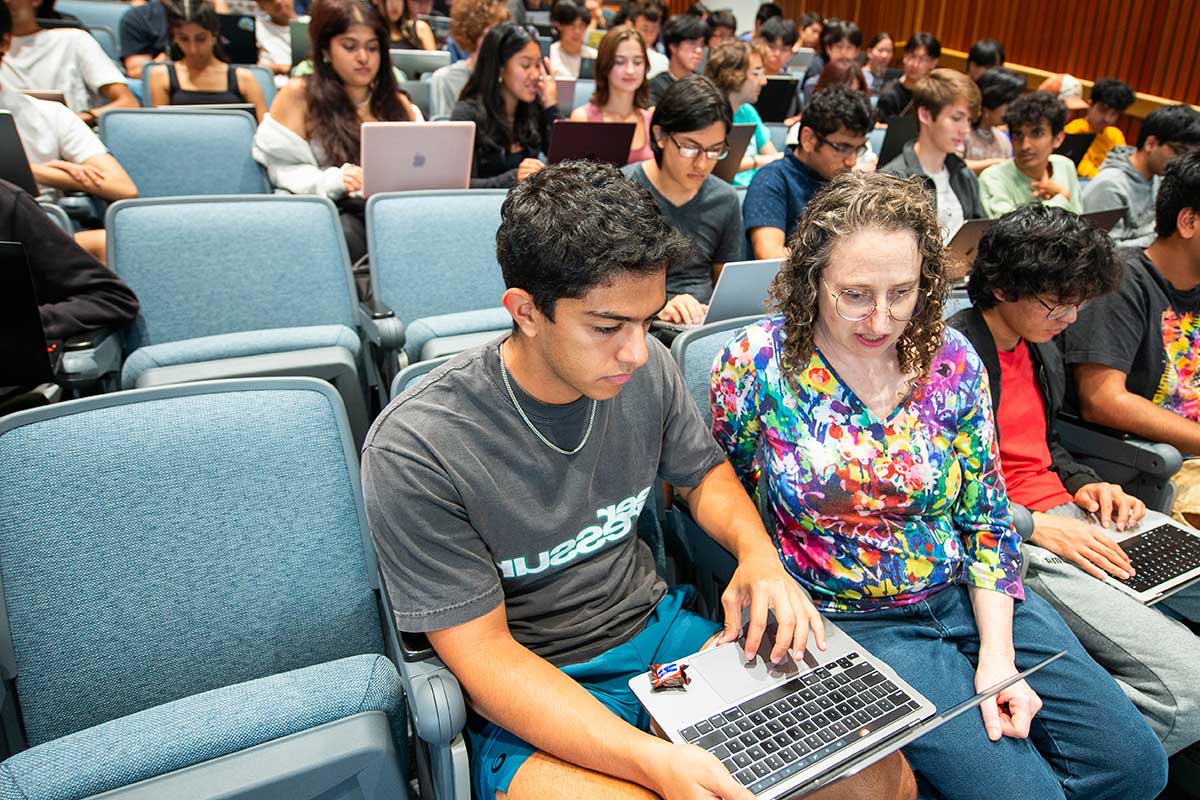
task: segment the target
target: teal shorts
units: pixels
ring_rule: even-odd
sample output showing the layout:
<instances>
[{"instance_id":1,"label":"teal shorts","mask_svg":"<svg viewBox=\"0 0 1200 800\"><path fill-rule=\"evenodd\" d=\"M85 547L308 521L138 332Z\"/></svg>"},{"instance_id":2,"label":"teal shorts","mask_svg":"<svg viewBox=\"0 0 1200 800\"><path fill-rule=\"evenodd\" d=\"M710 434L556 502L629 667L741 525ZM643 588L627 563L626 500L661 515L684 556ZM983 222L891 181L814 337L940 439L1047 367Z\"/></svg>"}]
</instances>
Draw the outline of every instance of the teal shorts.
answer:
<instances>
[{"instance_id":1,"label":"teal shorts","mask_svg":"<svg viewBox=\"0 0 1200 800\"><path fill-rule=\"evenodd\" d=\"M696 594L691 586L679 586L670 590L658 603L643 629L631 639L587 661L562 667L562 671L574 679L606 707L620 718L644 731L650 731L650 719L628 686L628 681L637 674L647 671L650 664L670 662L696 652L715 634L721 630L722 626L688 611ZM507 793L511 780L521 766L537 749L513 734L472 714L465 731L469 750L473 789L476 800L493 800L498 791Z\"/></svg>"}]
</instances>

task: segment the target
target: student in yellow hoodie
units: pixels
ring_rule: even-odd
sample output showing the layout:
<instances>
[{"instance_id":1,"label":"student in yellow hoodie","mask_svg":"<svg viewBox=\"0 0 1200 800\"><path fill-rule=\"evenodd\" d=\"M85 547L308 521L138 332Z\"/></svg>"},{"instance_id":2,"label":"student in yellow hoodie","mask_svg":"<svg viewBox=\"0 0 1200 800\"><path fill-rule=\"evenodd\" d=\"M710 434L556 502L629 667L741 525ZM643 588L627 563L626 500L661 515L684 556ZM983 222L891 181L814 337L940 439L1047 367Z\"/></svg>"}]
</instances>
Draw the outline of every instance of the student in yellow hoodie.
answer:
<instances>
[{"instance_id":1,"label":"student in yellow hoodie","mask_svg":"<svg viewBox=\"0 0 1200 800\"><path fill-rule=\"evenodd\" d=\"M1091 101L1086 115L1068 123L1063 131L1068 134L1081 133L1095 133L1095 138L1077 168L1078 177L1088 179L1094 178L1112 147L1127 145L1124 135L1115 125L1120 114L1133 104L1135 95L1131 87L1119 79L1111 78L1101 78L1096 81L1091 92Z\"/></svg>"}]
</instances>

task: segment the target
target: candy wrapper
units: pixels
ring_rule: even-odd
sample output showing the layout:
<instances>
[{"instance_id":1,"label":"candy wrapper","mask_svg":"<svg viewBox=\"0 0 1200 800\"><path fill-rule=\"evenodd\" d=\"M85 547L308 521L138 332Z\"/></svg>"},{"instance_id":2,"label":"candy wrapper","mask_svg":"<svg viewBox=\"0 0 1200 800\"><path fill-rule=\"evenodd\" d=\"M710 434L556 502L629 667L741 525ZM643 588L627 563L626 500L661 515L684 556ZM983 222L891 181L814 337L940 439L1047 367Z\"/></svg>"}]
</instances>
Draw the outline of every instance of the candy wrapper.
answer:
<instances>
[{"instance_id":1,"label":"candy wrapper","mask_svg":"<svg viewBox=\"0 0 1200 800\"><path fill-rule=\"evenodd\" d=\"M652 664L649 671L652 687L656 691L667 689L685 689L690 682L690 678L686 675L686 665L677 663L669 663L665 664Z\"/></svg>"}]
</instances>

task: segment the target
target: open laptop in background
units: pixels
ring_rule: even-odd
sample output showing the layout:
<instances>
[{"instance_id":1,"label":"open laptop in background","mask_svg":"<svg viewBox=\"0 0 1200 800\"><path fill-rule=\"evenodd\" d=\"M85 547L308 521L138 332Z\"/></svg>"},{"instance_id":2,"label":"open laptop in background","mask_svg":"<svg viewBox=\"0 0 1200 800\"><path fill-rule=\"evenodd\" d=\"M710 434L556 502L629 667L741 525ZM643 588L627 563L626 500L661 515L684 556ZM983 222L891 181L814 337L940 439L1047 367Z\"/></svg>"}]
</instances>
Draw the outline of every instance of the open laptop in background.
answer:
<instances>
[{"instance_id":1,"label":"open laptop in background","mask_svg":"<svg viewBox=\"0 0 1200 800\"><path fill-rule=\"evenodd\" d=\"M767 76L767 82L760 92L759 99L753 104L764 122L783 122L793 107L797 97L799 81L795 76Z\"/></svg>"},{"instance_id":2,"label":"open laptop in background","mask_svg":"<svg viewBox=\"0 0 1200 800\"><path fill-rule=\"evenodd\" d=\"M1110 232L1118 222L1125 218L1128 210L1125 206L1116 208L1087 212L1085 212L1079 216L1088 221L1099 230L1105 233Z\"/></svg>"},{"instance_id":3,"label":"open laptop in background","mask_svg":"<svg viewBox=\"0 0 1200 800\"><path fill-rule=\"evenodd\" d=\"M647 672L630 679L629 686L670 741L692 743L715 755L737 781L763 800L797 797L878 761L1064 655L1063 651L939 713L933 704L837 626L826 621L827 651L817 651L811 635L801 662L788 657L775 666L760 656L746 663L741 642L733 642L675 661L685 665L690 682L685 688L654 691ZM774 625L769 625L759 653L769 653L774 644Z\"/></svg>"},{"instance_id":4,"label":"open laptop in background","mask_svg":"<svg viewBox=\"0 0 1200 800\"><path fill-rule=\"evenodd\" d=\"M784 68L788 72L793 74L804 75L809 65L815 57L816 52L813 48L801 47L794 51Z\"/></svg>"},{"instance_id":5,"label":"open laptop in background","mask_svg":"<svg viewBox=\"0 0 1200 800\"><path fill-rule=\"evenodd\" d=\"M1078 166L1086 154L1096 136L1096 133L1071 133L1065 134L1063 142L1055 152L1068 157Z\"/></svg>"},{"instance_id":6,"label":"open laptop in background","mask_svg":"<svg viewBox=\"0 0 1200 800\"><path fill-rule=\"evenodd\" d=\"M55 374L61 355L61 343L46 340L31 272L23 245L12 242L0 242L0 392L11 388L32 386L55 381Z\"/></svg>"},{"instance_id":7,"label":"open laptop in background","mask_svg":"<svg viewBox=\"0 0 1200 800\"><path fill-rule=\"evenodd\" d=\"M291 46L291 55L293 67L308 57L311 50L311 41L309 35L309 19L294 19L289 22L289 34Z\"/></svg>"},{"instance_id":8,"label":"open laptop in background","mask_svg":"<svg viewBox=\"0 0 1200 800\"><path fill-rule=\"evenodd\" d=\"M426 73L431 73L442 67L450 65L450 53L446 51L436 51L397 49L391 49L389 54L392 65L403 72L408 79L413 80Z\"/></svg>"},{"instance_id":9,"label":"open laptop in background","mask_svg":"<svg viewBox=\"0 0 1200 800\"><path fill-rule=\"evenodd\" d=\"M475 122L364 122L361 129L361 161L363 172L363 194L368 197L380 192L469 188L475 130Z\"/></svg>"},{"instance_id":10,"label":"open laptop in background","mask_svg":"<svg viewBox=\"0 0 1200 800\"><path fill-rule=\"evenodd\" d=\"M731 184L739 171L740 165L750 141L754 134L756 126L752 124L734 124L731 129L727 138L729 151L726 157L716 162L712 174Z\"/></svg>"},{"instance_id":11,"label":"open laptop in background","mask_svg":"<svg viewBox=\"0 0 1200 800\"><path fill-rule=\"evenodd\" d=\"M704 320L694 325L687 325L655 320L652 324L653 328L680 332L706 324L746 316L766 314L766 302L770 285L783 263L779 258L725 263L719 275Z\"/></svg>"},{"instance_id":12,"label":"open laptop in background","mask_svg":"<svg viewBox=\"0 0 1200 800\"><path fill-rule=\"evenodd\" d=\"M560 118L565 118L569 117L575 107L576 79L572 78L555 78L557 98L557 104Z\"/></svg>"},{"instance_id":13,"label":"open laptop in background","mask_svg":"<svg viewBox=\"0 0 1200 800\"><path fill-rule=\"evenodd\" d=\"M228 59L227 63L253 65L258 63L258 52L256 34L256 21L254 15L244 14L219 14L219 41Z\"/></svg>"},{"instance_id":14,"label":"open laptop in background","mask_svg":"<svg viewBox=\"0 0 1200 800\"><path fill-rule=\"evenodd\" d=\"M13 184L35 198L38 196L38 190L14 118L8 110L0 110L0 178Z\"/></svg>"},{"instance_id":15,"label":"open laptop in background","mask_svg":"<svg viewBox=\"0 0 1200 800\"><path fill-rule=\"evenodd\" d=\"M580 122L559 119L554 122L551 133L547 163L554 164L569 160L586 160L612 164L620 168L627 163L636 127L634 123Z\"/></svg>"},{"instance_id":16,"label":"open laptop in background","mask_svg":"<svg viewBox=\"0 0 1200 800\"><path fill-rule=\"evenodd\" d=\"M896 116L890 120L878 156L878 164L881 168L902 153L904 145L910 141L916 140L918 136L918 121L914 113Z\"/></svg>"}]
</instances>

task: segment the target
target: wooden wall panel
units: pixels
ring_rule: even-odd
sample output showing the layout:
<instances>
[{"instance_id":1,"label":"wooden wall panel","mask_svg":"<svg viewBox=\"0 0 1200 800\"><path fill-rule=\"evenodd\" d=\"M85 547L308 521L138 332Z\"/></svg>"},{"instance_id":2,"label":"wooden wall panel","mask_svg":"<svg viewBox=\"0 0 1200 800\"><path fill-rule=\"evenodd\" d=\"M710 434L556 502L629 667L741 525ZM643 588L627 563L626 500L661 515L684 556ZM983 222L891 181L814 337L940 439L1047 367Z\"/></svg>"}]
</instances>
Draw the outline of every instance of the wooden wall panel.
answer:
<instances>
[{"instance_id":1,"label":"wooden wall panel","mask_svg":"<svg viewBox=\"0 0 1200 800\"><path fill-rule=\"evenodd\" d=\"M956 0L777 0L793 20L809 9L826 15L857 20L867 38L884 29L901 41L917 30L931 30L946 48L966 51L977 38L995 37L1004 43L1010 62L1055 72L1067 72L1087 80L1108 76L1122 78L1138 91L1193 104L1200 103L1200 0ZM668 0L673 12L681 12L690 4L690 0ZM743 28L749 28L753 20L738 20ZM708 0L713 7L721 7L721 0Z\"/></svg>"}]
</instances>

